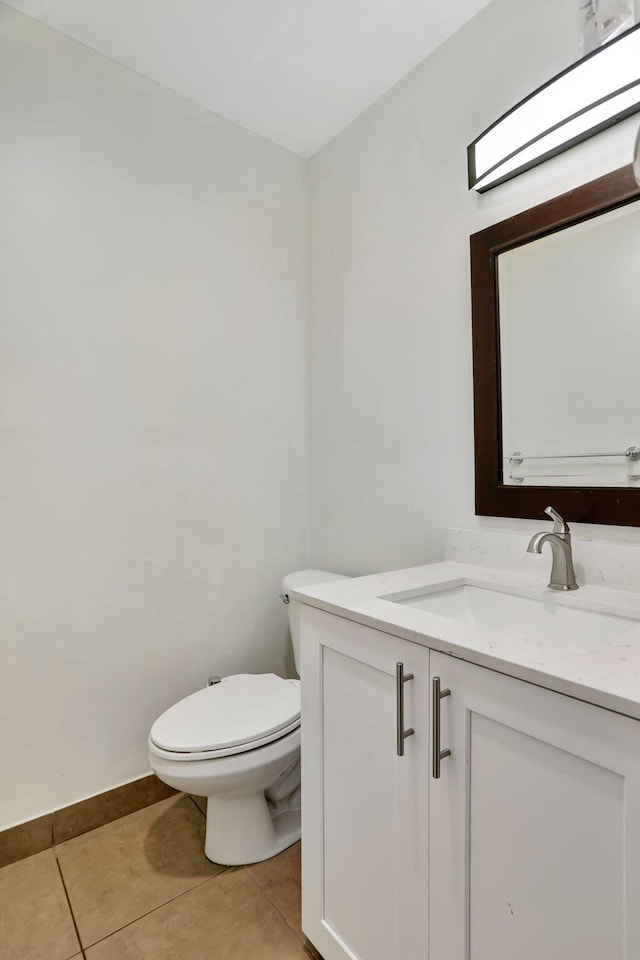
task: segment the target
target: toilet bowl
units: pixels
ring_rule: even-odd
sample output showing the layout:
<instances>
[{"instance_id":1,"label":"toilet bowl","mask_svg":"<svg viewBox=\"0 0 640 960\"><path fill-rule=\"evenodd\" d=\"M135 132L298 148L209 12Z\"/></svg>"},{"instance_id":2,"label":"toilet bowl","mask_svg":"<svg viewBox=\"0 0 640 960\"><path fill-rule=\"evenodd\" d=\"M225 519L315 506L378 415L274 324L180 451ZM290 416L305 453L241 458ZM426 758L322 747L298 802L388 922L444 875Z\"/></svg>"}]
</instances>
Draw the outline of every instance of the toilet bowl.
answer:
<instances>
[{"instance_id":1,"label":"toilet bowl","mask_svg":"<svg viewBox=\"0 0 640 960\"><path fill-rule=\"evenodd\" d=\"M190 695L165 711L152 726L148 743L150 765L159 779L178 790L207 798L205 856L214 862L227 865L239 865L268 859L300 839L300 680L284 680L273 674L240 674L227 677ZM284 577L281 598L288 604L288 590L343 578L339 575L310 569ZM297 606L291 603L288 608L295 663L298 670Z\"/></svg>"}]
</instances>

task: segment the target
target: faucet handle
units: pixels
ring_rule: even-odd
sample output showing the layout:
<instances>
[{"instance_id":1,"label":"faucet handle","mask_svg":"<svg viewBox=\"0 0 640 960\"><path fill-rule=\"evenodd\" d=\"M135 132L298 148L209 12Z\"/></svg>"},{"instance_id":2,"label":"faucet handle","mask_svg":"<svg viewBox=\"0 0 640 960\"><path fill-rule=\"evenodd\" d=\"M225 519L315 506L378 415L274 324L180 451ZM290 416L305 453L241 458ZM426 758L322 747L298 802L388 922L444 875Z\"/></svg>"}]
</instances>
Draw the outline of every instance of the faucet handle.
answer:
<instances>
[{"instance_id":1,"label":"faucet handle","mask_svg":"<svg viewBox=\"0 0 640 960\"><path fill-rule=\"evenodd\" d=\"M559 513L551 506L547 506L544 511L554 522L553 533L558 534L566 534L570 532L570 528Z\"/></svg>"}]
</instances>

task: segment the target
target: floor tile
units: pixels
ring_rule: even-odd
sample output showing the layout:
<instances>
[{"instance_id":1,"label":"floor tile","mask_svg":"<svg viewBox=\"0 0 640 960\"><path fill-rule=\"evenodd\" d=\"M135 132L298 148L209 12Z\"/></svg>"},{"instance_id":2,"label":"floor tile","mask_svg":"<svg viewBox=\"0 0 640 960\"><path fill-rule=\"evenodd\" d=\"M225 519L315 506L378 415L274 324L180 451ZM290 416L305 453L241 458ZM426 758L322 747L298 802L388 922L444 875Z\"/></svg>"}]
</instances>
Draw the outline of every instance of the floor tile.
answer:
<instances>
[{"instance_id":1,"label":"floor tile","mask_svg":"<svg viewBox=\"0 0 640 960\"><path fill-rule=\"evenodd\" d=\"M175 960L178 956L191 960L310 960L300 941L244 870L233 869L201 885L109 937L86 951L87 960Z\"/></svg>"},{"instance_id":2,"label":"floor tile","mask_svg":"<svg viewBox=\"0 0 640 960\"><path fill-rule=\"evenodd\" d=\"M301 921L301 845L299 842L269 860L252 865L246 868L264 892L298 934L302 938Z\"/></svg>"},{"instance_id":3,"label":"floor tile","mask_svg":"<svg viewBox=\"0 0 640 960\"><path fill-rule=\"evenodd\" d=\"M188 797L179 795L151 806L59 845L56 850L82 944L88 946L226 869L207 860L204 855L205 820Z\"/></svg>"},{"instance_id":4,"label":"floor tile","mask_svg":"<svg viewBox=\"0 0 640 960\"><path fill-rule=\"evenodd\" d=\"M78 953L80 948L53 850L48 850L0 869L0 960L67 960Z\"/></svg>"},{"instance_id":5,"label":"floor tile","mask_svg":"<svg viewBox=\"0 0 640 960\"><path fill-rule=\"evenodd\" d=\"M207 811L207 797L202 797L192 796L191 798L205 816Z\"/></svg>"}]
</instances>

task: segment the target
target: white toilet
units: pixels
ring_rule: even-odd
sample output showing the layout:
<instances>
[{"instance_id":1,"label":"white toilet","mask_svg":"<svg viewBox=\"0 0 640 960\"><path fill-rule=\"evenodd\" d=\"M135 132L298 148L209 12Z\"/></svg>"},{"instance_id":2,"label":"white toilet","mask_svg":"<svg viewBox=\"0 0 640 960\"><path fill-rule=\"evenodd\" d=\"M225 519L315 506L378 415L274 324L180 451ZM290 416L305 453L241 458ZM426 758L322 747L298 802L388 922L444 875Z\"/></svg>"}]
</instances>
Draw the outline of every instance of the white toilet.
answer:
<instances>
[{"instance_id":1,"label":"white toilet","mask_svg":"<svg viewBox=\"0 0 640 960\"><path fill-rule=\"evenodd\" d=\"M241 674L223 678L180 701L160 716L152 726L148 744L151 767L160 779L178 790L208 798L205 853L209 860L226 865L239 865L268 859L300 839L300 681L283 679L273 674ZM287 604L289 589L343 579L340 575L318 570L307 570L289 574L282 582L282 598ZM296 671L299 671L299 642L296 604L288 608Z\"/></svg>"}]
</instances>

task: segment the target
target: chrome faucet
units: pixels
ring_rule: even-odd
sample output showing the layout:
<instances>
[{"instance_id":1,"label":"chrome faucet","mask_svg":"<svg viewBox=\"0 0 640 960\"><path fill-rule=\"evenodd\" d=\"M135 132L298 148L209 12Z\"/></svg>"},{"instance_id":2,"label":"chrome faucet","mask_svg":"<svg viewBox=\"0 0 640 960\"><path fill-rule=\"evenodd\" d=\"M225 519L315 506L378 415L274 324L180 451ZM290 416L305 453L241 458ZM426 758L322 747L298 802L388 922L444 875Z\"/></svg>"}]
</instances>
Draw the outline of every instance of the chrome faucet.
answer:
<instances>
[{"instance_id":1,"label":"chrome faucet","mask_svg":"<svg viewBox=\"0 0 640 960\"><path fill-rule=\"evenodd\" d=\"M560 590L574 590L578 589L573 565L570 528L560 515L549 505L544 512L554 520L553 532L541 532L534 535L531 539L527 548L528 553L541 554L543 543L548 542L552 551L552 567L550 580L548 585L551 589Z\"/></svg>"}]
</instances>

